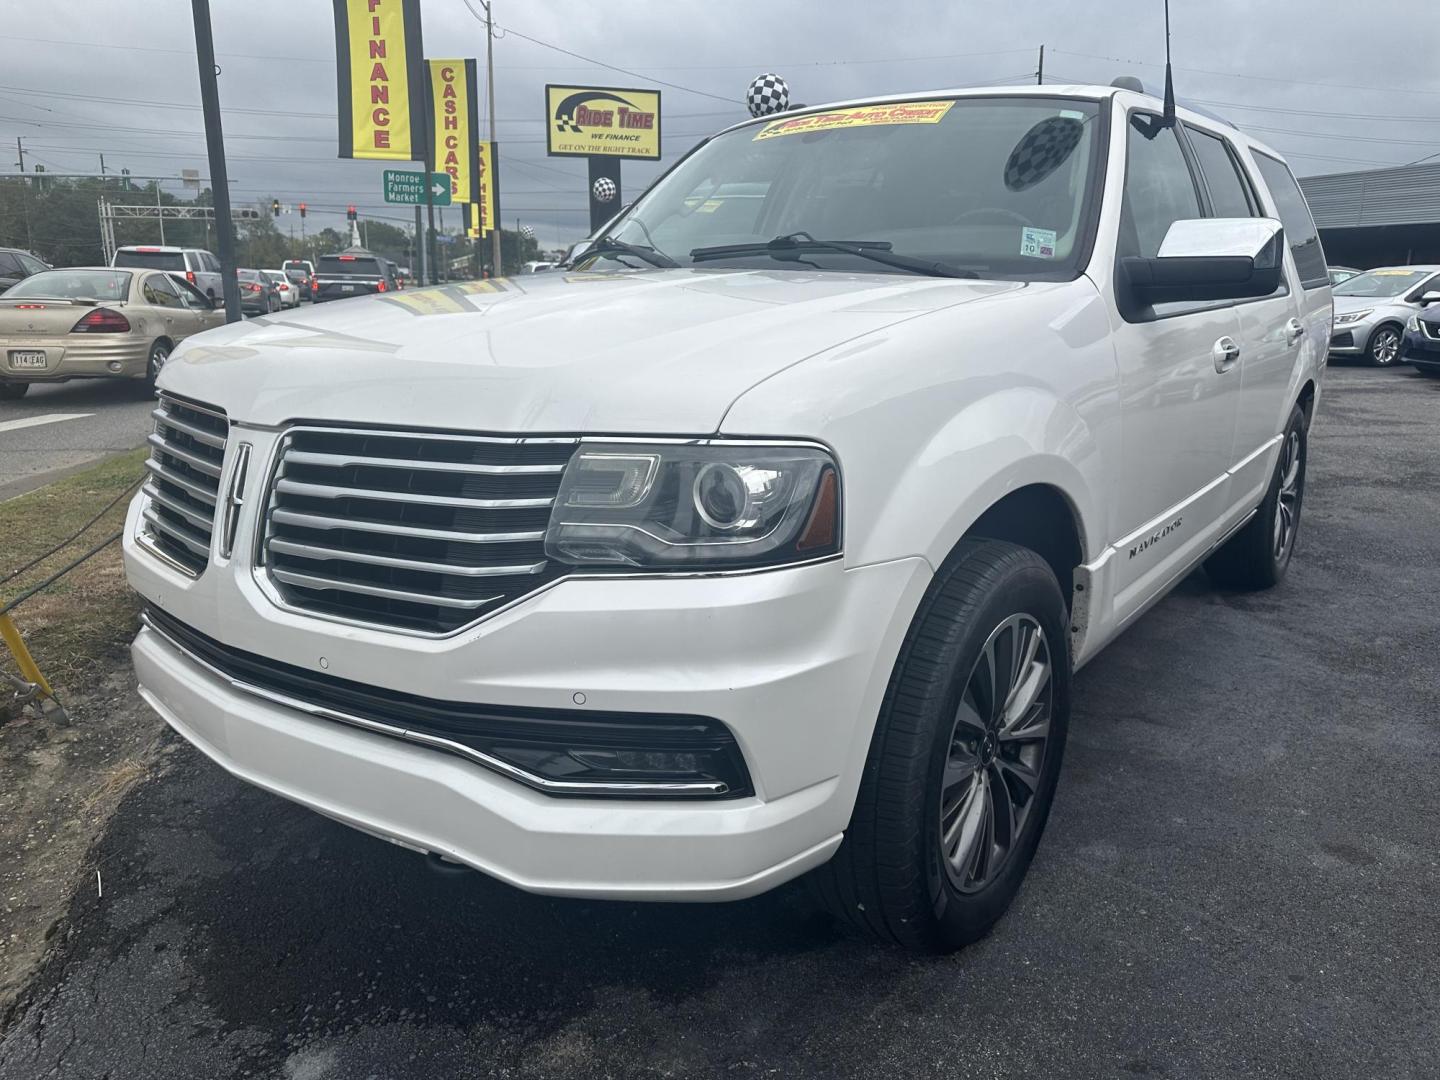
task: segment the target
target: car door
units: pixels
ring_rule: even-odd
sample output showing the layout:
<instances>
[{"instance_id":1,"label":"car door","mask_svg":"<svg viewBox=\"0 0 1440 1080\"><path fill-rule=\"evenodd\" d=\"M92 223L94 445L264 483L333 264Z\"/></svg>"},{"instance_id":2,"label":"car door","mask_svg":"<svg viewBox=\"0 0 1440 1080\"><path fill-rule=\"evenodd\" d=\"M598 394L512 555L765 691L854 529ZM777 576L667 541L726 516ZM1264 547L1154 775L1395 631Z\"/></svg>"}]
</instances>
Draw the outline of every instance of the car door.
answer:
<instances>
[{"instance_id":1,"label":"car door","mask_svg":"<svg viewBox=\"0 0 1440 1080\"><path fill-rule=\"evenodd\" d=\"M158 272L149 275L142 284L142 295L146 303L156 310L152 313L163 323L165 336L177 343L196 330L194 318L181 302L178 289L166 273Z\"/></svg>"},{"instance_id":2,"label":"car door","mask_svg":"<svg viewBox=\"0 0 1440 1080\"><path fill-rule=\"evenodd\" d=\"M1118 562L1113 573L1114 616L1121 621L1138 610L1206 550L1220 528L1226 505L1241 384L1236 365L1240 322L1230 303L1179 303L1137 306L1117 275L1114 286L1113 338L1117 356L1123 453L1113 501L1112 533ZM1122 111L1115 128L1126 138L1126 159L1116 261L1127 256L1156 257L1171 224L1206 216L1206 198L1177 130L1154 113L1135 109Z\"/></svg>"},{"instance_id":3,"label":"car door","mask_svg":"<svg viewBox=\"0 0 1440 1080\"><path fill-rule=\"evenodd\" d=\"M1263 196L1263 215L1278 219L1284 228L1289 253L1284 266L1284 286L1275 295L1236 305L1241 322L1241 398L1236 437L1237 460L1232 474L1232 503L1245 514L1260 502L1268 486L1279 442L1298 392L1301 372L1323 366L1329 342L1331 305L1329 273L1318 234L1298 184L1283 161L1252 151L1256 171L1225 172L1220 157L1211 151L1216 161L1205 169L1207 182L1218 188L1243 183L1251 197ZM1224 141L1232 166L1236 164L1233 143ZM1198 135L1191 138L1198 146L1202 141Z\"/></svg>"}]
</instances>

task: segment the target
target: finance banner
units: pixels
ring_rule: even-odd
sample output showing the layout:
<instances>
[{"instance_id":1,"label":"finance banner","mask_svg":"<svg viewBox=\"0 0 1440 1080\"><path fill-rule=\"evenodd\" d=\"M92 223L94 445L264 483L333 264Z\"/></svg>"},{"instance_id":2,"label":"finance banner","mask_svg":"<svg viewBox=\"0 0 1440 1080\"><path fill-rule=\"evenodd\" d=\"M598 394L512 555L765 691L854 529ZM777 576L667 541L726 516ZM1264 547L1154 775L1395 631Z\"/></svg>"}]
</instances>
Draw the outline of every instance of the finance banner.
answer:
<instances>
[{"instance_id":1,"label":"finance banner","mask_svg":"<svg viewBox=\"0 0 1440 1080\"><path fill-rule=\"evenodd\" d=\"M608 156L658 160L661 156L660 92L634 89L546 85L547 151L550 156Z\"/></svg>"},{"instance_id":2,"label":"finance banner","mask_svg":"<svg viewBox=\"0 0 1440 1080\"><path fill-rule=\"evenodd\" d=\"M477 198L473 166L478 125L477 62L473 59L433 60L427 61L433 122L433 169L451 176L451 202L465 204Z\"/></svg>"},{"instance_id":3,"label":"finance banner","mask_svg":"<svg viewBox=\"0 0 1440 1080\"><path fill-rule=\"evenodd\" d=\"M424 159L426 142L425 117L425 85L419 0L333 0L337 59L337 83L339 130L339 157L407 161Z\"/></svg>"}]
</instances>

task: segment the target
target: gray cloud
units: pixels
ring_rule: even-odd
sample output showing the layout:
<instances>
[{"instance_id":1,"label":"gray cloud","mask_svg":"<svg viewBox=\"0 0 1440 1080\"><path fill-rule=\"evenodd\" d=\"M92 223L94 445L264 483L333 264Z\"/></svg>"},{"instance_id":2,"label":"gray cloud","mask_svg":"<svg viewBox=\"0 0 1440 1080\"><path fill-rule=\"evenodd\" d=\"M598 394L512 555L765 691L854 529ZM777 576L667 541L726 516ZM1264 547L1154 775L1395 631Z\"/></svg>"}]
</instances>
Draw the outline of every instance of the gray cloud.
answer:
<instances>
[{"instance_id":1,"label":"gray cloud","mask_svg":"<svg viewBox=\"0 0 1440 1080\"><path fill-rule=\"evenodd\" d=\"M584 162L545 157L543 87L547 81L607 85L650 85L523 40L518 33L727 100L663 87L666 162L624 165L626 193L631 196L705 133L745 116L741 100L750 78L765 70L785 75L795 100L813 103L874 94L1033 78L1038 45L1047 44L1046 78L1107 83L1119 73L1139 74L1151 87L1161 85L1163 30L1160 0L941 2L937 0L724 0L723 4L668 0L494 0L497 25L514 28L495 43L504 222L534 224L545 247L569 242L585 232ZM1236 122L1287 154L1300 174L1345 171L1440 153L1440 22L1419 13L1379 28L1357 24L1364 10L1334 0L1172 0L1177 92ZM96 171L103 151L107 170L177 177L183 167L207 173L188 0L153 0L116 20L114 0L2 0L0 139L8 166L17 134L25 140L27 159L55 171ZM406 220L406 213L379 198L381 163L337 160L332 6L323 0L212 0L230 169L236 200L308 201L310 228L343 224L343 206L353 201L369 216ZM426 50L431 56L484 56L484 31L461 0L422 0Z\"/></svg>"}]
</instances>

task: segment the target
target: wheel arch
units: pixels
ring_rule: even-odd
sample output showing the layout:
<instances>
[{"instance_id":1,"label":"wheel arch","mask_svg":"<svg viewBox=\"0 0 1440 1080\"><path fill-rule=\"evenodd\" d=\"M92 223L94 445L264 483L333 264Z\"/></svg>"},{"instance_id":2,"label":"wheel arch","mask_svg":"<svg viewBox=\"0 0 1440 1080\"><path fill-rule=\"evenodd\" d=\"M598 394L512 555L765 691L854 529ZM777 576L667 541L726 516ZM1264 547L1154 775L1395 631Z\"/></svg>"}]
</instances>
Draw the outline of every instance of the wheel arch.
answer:
<instances>
[{"instance_id":1,"label":"wheel arch","mask_svg":"<svg viewBox=\"0 0 1440 1080\"><path fill-rule=\"evenodd\" d=\"M1078 509L1062 488L1050 483L1032 483L1009 492L984 510L966 530L955 546L968 539L982 538L1012 542L1033 551L1044 559L1054 572L1068 605L1072 596L1075 568L1085 561L1085 533Z\"/></svg>"}]
</instances>

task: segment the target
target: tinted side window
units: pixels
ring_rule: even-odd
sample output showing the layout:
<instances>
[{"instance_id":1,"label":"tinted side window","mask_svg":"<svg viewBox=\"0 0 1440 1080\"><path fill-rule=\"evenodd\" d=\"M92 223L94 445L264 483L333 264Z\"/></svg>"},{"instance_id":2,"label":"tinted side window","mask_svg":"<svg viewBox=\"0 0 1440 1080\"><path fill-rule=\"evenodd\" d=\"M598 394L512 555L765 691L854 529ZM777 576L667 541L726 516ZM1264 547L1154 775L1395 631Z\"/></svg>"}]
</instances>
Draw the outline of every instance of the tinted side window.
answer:
<instances>
[{"instance_id":1,"label":"tinted side window","mask_svg":"<svg viewBox=\"0 0 1440 1080\"><path fill-rule=\"evenodd\" d=\"M178 293L164 275L152 274L144 282L142 290L146 302L154 305L166 307L181 307Z\"/></svg>"},{"instance_id":2,"label":"tinted side window","mask_svg":"<svg viewBox=\"0 0 1440 1080\"><path fill-rule=\"evenodd\" d=\"M1256 208L1248 182L1243 178L1237 161L1224 138L1187 125L1187 131L1210 196L1214 217L1257 217Z\"/></svg>"},{"instance_id":3,"label":"tinted side window","mask_svg":"<svg viewBox=\"0 0 1440 1080\"><path fill-rule=\"evenodd\" d=\"M1161 119L1151 114L1135 113L1130 117L1126 175L1122 215L1121 256L1134 255L1150 258L1156 257L1170 225L1179 220L1203 217L1194 180L1174 129L1161 126Z\"/></svg>"},{"instance_id":4,"label":"tinted side window","mask_svg":"<svg viewBox=\"0 0 1440 1080\"><path fill-rule=\"evenodd\" d=\"M1303 286L1307 289L1329 285L1327 265L1318 234L1303 194L1288 167L1281 161L1257 152L1255 158L1262 176L1273 197Z\"/></svg>"},{"instance_id":5,"label":"tinted side window","mask_svg":"<svg viewBox=\"0 0 1440 1080\"><path fill-rule=\"evenodd\" d=\"M0 275L24 277L25 273L21 266L17 257L11 253L0 251Z\"/></svg>"}]
</instances>

